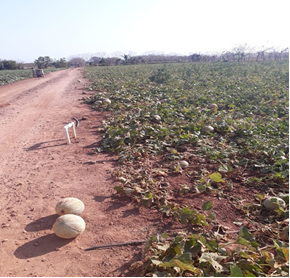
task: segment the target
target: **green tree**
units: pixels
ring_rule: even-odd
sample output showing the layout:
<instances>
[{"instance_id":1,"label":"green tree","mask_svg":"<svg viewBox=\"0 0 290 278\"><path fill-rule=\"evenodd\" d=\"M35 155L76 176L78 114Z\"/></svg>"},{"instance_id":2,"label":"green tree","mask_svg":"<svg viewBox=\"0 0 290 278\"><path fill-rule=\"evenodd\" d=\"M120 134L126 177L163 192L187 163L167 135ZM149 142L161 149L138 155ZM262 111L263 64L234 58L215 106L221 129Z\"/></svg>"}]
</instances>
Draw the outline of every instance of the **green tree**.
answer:
<instances>
[{"instance_id":1,"label":"green tree","mask_svg":"<svg viewBox=\"0 0 290 278\"><path fill-rule=\"evenodd\" d=\"M86 61L83 58L79 57L73 57L75 58L71 58L68 62L70 66L77 67L81 67L86 65Z\"/></svg>"},{"instance_id":2,"label":"green tree","mask_svg":"<svg viewBox=\"0 0 290 278\"><path fill-rule=\"evenodd\" d=\"M101 58L100 62L99 63L100 66L107 66L108 64L106 60L107 59Z\"/></svg>"},{"instance_id":3,"label":"green tree","mask_svg":"<svg viewBox=\"0 0 290 278\"><path fill-rule=\"evenodd\" d=\"M43 69L49 67L51 64L52 66L53 60L48 56L41 56L36 60L34 62L37 66L39 69Z\"/></svg>"},{"instance_id":4,"label":"green tree","mask_svg":"<svg viewBox=\"0 0 290 278\"><path fill-rule=\"evenodd\" d=\"M67 62L65 58L62 58L58 60L55 60L52 64L54 67L59 68L65 68L67 66Z\"/></svg>"},{"instance_id":5,"label":"green tree","mask_svg":"<svg viewBox=\"0 0 290 278\"><path fill-rule=\"evenodd\" d=\"M201 55L196 53L192 54L190 57L192 62L199 62L201 59Z\"/></svg>"},{"instance_id":6,"label":"green tree","mask_svg":"<svg viewBox=\"0 0 290 278\"><path fill-rule=\"evenodd\" d=\"M6 70L11 70L18 69L18 66L16 61L10 60L4 60L0 62L0 71L1 69Z\"/></svg>"},{"instance_id":7,"label":"green tree","mask_svg":"<svg viewBox=\"0 0 290 278\"><path fill-rule=\"evenodd\" d=\"M124 59L124 64L128 64L130 59L131 59L131 56L129 54L125 54L122 56Z\"/></svg>"}]
</instances>

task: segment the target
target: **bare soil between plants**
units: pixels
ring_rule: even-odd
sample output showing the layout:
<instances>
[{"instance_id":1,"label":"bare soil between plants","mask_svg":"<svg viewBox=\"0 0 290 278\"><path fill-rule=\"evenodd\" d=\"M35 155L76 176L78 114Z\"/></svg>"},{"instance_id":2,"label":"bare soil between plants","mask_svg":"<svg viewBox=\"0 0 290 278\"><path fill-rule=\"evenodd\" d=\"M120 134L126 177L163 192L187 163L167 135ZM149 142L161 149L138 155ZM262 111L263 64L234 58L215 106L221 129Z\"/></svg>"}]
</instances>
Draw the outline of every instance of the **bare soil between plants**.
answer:
<instances>
[{"instance_id":1,"label":"bare soil between plants","mask_svg":"<svg viewBox=\"0 0 290 278\"><path fill-rule=\"evenodd\" d=\"M112 173L118 168L117 157L105 153L95 154L93 149L101 145L102 135L98 130L105 117L103 113L92 110L80 99L94 93L85 90L89 82L83 77L82 69L69 69L48 74L41 78L28 79L0 87L0 208L0 275L17 277L38 276L44 277L91 276L105 277L112 276L139 276L130 267L132 263L143 260L144 245L139 245L104 248L90 251L83 250L92 246L143 240L157 232L186 230L195 233L195 227L175 223L153 208L138 207L129 197L116 195L114 187L121 184L112 178ZM52 226L57 217L55 213L55 206L60 199L65 197L77 197L85 203L85 209L82 216L86 223L86 231L74 240L59 239L52 230ZM216 195L185 193L170 196L171 201L200 210L204 201L211 201L219 224L227 227L232 231L239 230L234 221L242 222L245 227L253 228L244 218L243 214L230 203ZM240 187L237 181L231 194L236 195L238 201L254 201L257 189ZM165 180L171 185L173 192L181 190L180 184L192 183L185 173L167 176ZM77 136L70 145L66 143L63 126L72 121L73 118L79 119L79 125L76 129ZM216 167L197 157L189 162L197 169L206 167L209 171L215 171Z\"/></svg>"}]
</instances>

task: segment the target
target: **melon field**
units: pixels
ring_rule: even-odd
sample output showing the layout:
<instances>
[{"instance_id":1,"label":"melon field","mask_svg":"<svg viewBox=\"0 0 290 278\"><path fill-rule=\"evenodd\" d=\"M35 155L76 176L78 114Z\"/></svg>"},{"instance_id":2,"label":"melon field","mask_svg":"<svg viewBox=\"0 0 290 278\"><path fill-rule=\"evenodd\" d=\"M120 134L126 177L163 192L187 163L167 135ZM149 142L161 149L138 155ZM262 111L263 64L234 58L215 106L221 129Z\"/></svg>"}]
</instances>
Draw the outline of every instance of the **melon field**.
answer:
<instances>
[{"instance_id":1,"label":"melon field","mask_svg":"<svg viewBox=\"0 0 290 278\"><path fill-rule=\"evenodd\" d=\"M12 83L17 81L26 79L31 78L33 77L32 70L33 69L22 69L18 70L1 70L0 73L0 85L2 85ZM45 74L58 70L62 70L58 68L49 68L43 70Z\"/></svg>"},{"instance_id":2,"label":"melon field","mask_svg":"<svg viewBox=\"0 0 290 278\"><path fill-rule=\"evenodd\" d=\"M115 187L116 193L130 198L139 206L144 206L153 211L160 213L160 221L167 224L167 230L153 235L148 239L143 260L131 266L142 275L176 276L288 276L289 251L288 246L289 222L289 193L288 188L289 168L289 61L270 62L169 64L163 65L135 65L115 67L90 67L85 69L85 76L90 82L88 90L95 92L92 96L83 98L94 109L102 112L107 116L99 130L103 138L101 144L93 150L97 153L110 151L119 156L119 166L112 175L120 185ZM280 197L270 201L274 208L265 209L264 200L272 197Z\"/></svg>"}]
</instances>

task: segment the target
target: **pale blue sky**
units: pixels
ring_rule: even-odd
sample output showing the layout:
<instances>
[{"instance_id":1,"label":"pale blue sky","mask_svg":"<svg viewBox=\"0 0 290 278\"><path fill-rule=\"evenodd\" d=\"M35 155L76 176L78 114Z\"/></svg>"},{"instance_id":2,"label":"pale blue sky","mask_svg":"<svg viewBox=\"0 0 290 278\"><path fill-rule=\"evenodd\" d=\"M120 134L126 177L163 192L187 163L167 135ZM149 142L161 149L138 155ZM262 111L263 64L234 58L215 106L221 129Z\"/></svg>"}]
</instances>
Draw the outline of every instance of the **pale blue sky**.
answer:
<instances>
[{"instance_id":1,"label":"pale blue sky","mask_svg":"<svg viewBox=\"0 0 290 278\"><path fill-rule=\"evenodd\" d=\"M289 29L288 0L265 1L253 0L114 0L0 0L0 59L11 59L26 62L32 62L40 56L49 56L55 59L82 54L91 54L106 53L108 57L117 52L123 53L131 51L136 54L142 54L148 52L177 53L182 54L214 52L229 50L238 45L245 44L258 47L264 46L289 47Z\"/></svg>"}]
</instances>

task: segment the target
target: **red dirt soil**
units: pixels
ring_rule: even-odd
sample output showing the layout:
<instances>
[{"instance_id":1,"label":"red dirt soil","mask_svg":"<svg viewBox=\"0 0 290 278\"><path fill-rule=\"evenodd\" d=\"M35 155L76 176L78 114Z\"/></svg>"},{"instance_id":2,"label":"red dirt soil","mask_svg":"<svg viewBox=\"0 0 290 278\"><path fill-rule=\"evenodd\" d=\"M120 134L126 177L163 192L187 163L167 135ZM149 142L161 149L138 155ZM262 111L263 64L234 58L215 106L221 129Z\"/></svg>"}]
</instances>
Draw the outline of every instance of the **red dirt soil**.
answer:
<instances>
[{"instance_id":1,"label":"red dirt soil","mask_svg":"<svg viewBox=\"0 0 290 278\"><path fill-rule=\"evenodd\" d=\"M105 153L95 154L92 149L101 145L102 136L98 130L105 117L103 113L92 110L80 100L93 92L85 91L89 81L83 78L82 69L69 69L48 74L41 78L28 79L0 87L0 240L0 276L14 276L18 277L37 276L53 277L92 276L104 277L113 276L138 276L137 270L130 270L130 264L143 259L144 245L103 248L86 252L84 249L95 246L132 241L147 240L149 236L157 232L185 230L196 232L196 226L177 224L152 208L137 207L133 201L127 197L116 195L115 186L121 185L112 178L112 174L117 168L116 157ZM240 229L232 222L239 221L248 226L245 216L231 204L215 195L194 193L176 194L181 188L181 184L193 184L185 173L168 176L165 180L169 182L172 194L171 201L202 211L202 204L206 201L211 201L219 224L227 227L234 232ZM63 197L77 197L85 203L85 211L81 214L86 223L86 231L74 240L59 239L52 230L52 225L58 217L55 213L55 205ZM233 191L228 194L240 198L239 203L253 200L258 191L253 188L246 188L235 182ZM76 129L77 139L72 139L70 146L66 143L63 126L72 121L73 117L80 120L80 125ZM205 162L199 157L192 157L190 161L191 170L207 169L211 172L215 172L217 166Z\"/></svg>"},{"instance_id":2,"label":"red dirt soil","mask_svg":"<svg viewBox=\"0 0 290 278\"><path fill-rule=\"evenodd\" d=\"M160 222L157 214L144 208L137 209L128 197L116 197L113 187L118 185L111 177L111 173L114 169L116 158L106 154L94 154L92 149L98 145L101 139L98 129L104 116L99 112L94 111L80 101L88 82L83 78L81 69L69 69L62 71L51 73L42 78L25 80L11 84L0 86L0 208L0 276L130 276L129 268L132 263L142 258L142 246L128 246L86 251L84 249L92 246L147 239L149 235L155 232ZM85 203L85 209L82 216L86 223L86 231L74 240L59 239L52 230L52 226L57 217L54 207L62 197L77 197ZM72 144L66 145L63 126L72 121L73 117L82 120L76 130L77 139L72 139ZM94 164L85 163L89 161L98 161Z\"/></svg>"}]
</instances>

